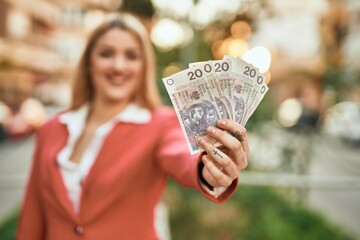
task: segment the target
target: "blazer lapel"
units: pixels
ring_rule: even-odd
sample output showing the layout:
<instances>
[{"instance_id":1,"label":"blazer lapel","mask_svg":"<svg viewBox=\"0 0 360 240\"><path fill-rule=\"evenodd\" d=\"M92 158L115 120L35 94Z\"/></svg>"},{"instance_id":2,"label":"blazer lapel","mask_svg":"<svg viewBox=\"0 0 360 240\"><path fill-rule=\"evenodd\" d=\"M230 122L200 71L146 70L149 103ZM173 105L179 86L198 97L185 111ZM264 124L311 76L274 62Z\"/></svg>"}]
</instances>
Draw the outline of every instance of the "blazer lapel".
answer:
<instances>
[{"instance_id":1,"label":"blazer lapel","mask_svg":"<svg viewBox=\"0 0 360 240\"><path fill-rule=\"evenodd\" d=\"M52 133L52 135L57 137L52 138L49 145L49 159L51 159L49 173L50 174L49 179L52 179L50 184L52 189L51 190L54 196L54 198L67 214L74 220L78 221L79 219L78 215L74 211L71 204L59 167L56 159L57 155L66 144L66 141L68 137L66 126L61 125L59 131Z\"/></svg>"}]
</instances>

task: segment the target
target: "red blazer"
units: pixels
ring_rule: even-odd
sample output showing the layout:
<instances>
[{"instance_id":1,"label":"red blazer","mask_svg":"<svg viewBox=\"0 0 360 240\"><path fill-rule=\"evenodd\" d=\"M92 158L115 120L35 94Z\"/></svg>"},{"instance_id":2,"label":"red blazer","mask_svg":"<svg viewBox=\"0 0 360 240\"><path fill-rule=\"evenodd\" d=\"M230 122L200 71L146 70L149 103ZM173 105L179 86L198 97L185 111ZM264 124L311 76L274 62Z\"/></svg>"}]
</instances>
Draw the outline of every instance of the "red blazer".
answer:
<instances>
[{"instance_id":1,"label":"red blazer","mask_svg":"<svg viewBox=\"0 0 360 240\"><path fill-rule=\"evenodd\" d=\"M74 213L56 161L56 156L65 145L68 137L68 133L65 125L59 123L58 117L53 118L37 132L37 142L30 177L28 183L20 217L17 235L17 240L58 240L86 239L93 240L132 239L136 240L157 239L154 227L154 207L158 202L164 189L167 177L172 176L183 186L197 189L210 200L220 203L226 201L235 191L237 184L237 180L222 194L217 198L210 195L200 187L197 169L200 159L199 155L190 156L188 149L176 116L173 110L164 108L153 112L151 121L147 124L135 124L119 122L107 137L101 150L83 185L79 215Z\"/></svg>"}]
</instances>

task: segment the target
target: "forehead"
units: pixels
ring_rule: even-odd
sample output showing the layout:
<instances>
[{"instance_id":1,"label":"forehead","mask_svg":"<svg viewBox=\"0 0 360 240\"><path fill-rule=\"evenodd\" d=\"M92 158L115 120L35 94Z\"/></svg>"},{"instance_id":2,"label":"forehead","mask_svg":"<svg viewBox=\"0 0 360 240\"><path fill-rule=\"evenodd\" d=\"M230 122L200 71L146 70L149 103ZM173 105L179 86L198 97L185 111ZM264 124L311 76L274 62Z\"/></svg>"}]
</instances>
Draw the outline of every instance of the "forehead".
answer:
<instances>
[{"instance_id":1,"label":"forehead","mask_svg":"<svg viewBox=\"0 0 360 240\"><path fill-rule=\"evenodd\" d=\"M112 28L108 30L98 39L96 45L106 45L118 48L140 48L141 46L140 42L138 38L134 33L129 30L125 30L118 28Z\"/></svg>"}]
</instances>

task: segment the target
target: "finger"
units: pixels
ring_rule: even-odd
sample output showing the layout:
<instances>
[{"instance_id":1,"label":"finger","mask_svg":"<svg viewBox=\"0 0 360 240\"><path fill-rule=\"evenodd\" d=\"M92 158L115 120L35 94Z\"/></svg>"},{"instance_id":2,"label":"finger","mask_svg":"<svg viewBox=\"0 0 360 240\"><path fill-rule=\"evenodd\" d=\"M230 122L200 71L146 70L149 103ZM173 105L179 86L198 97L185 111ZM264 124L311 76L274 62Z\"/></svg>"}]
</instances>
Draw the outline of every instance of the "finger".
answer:
<instances>
[{"instance_id":1,"label":"finger","mask_svg":"<svg viewBox=\"0 0 360 240\"><path fill-rule=\"evenodd\" d=\"M228 157L225 153L220 150L213 145L209 143L205 140L201 140L203 141L200 141L201 147L206 151L208 155L205 157L212 161L217 168L221 171L223 171L227 173L230 177L235 178L237 177L238 173L237 167L234 161Z\"/></svg>"},{"instance_id":2,"label":"finger","mask_svg":"<svg viewBox=\"0 0 360 240\"><path fill-rule=\"evenodd\" d=\"M205 168L205 161L207 161L203 159L205 155L202 157L202 161L204 164L204 168L202 170L202 175L204 178L210 185L214 187L218 187L219 185L219 184L213 176L212 176L207 168L206 166Z\"/></svg>"},{"instance_id":3,"label":"finger","mask_svg":"<svg viewBox=\"0 0 360 240\"><path fill-rule=\"evenodd\" d=\"M231 158L236 164L238 170L241 170L247 167L247 158L248 154L244 149L242 143L232 136L226 131L213 127L209 127L207 130L208 135L212 138L222 143L225 148L229 151L228 156L232 157ZM244 142L246 142L246 139L244 139Z\"/></svg>"},{"instance_id":4,"label":"finger","mask_svg":"<svg viewBox=\"0 0 360 240\"><path fill-rule=\"evenodd\" d=\"M234 136L237 140L241 142L243 148L246 153L249 154L249 148L247 138L247 134L246 130L243 126L239 124L234 121L227 119L222 119L217 122L217 127L228 132Z\"/></svg>"},{"instance_id":5,"label":"finger","mask_svg":"<svg viewBox=\"0 0 360 240\"><path fill-rule=\"evenodd\" d=\"M207 133L210 137L223 144L223 146L229 150L230 152L228 153L231 158L239 167L240 169L243 164L242 162L244 158L244 155L247 155L243 147L242 143L232 136L226 131L213 127L208 127L207 129Z\"/></svg>"},{"instance_id":6,"label":"finger","mask_svg":"<svg viewBox=\"0 0 360 240\"><path fill-rule=\"evenodd\" d=\"M213 184L219 186L227 187L232 183L233 179L234 178L232 178L223 172L216 166L214 162L210 160L209 156L205 155L202 158L204 165L204 166L207 170L211 176L216 182L218 184Z\"/></svg>"},{"instance_id":7,"label":"finger","mask_svg":"<svg viewBox=\"0 0 360 240\"><path fill-rule=\"evenodd\" d=\"M247 156L245 152L243 151L237 151L235 154L230 151L230 150L223 146L222 146L218 148L230 157L236 164L237 167L238 165L238 170L242 170L246 168L248 164Z\"/></svg>"},{"instance_id":8,"label":"finger","mask_svg":"<svg viewBox=\"0 0 360 240\"><path fill-rule=\"evenodd\" d=\"M206 129L206 133L212 138L221 143L225 146L231 150L243 150L243 147L240 141L239 141L226 131L223 130L212 126L210 126Z\"/></svg>"}]
</instances>

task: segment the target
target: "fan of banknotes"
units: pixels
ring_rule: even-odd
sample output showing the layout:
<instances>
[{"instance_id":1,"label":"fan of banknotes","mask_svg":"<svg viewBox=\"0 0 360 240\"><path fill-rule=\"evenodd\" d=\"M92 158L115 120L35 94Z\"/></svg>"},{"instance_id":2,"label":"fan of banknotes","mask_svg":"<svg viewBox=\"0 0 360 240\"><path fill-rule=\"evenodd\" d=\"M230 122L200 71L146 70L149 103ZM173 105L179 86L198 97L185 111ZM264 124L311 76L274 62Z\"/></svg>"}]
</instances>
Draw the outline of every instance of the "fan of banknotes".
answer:
<instances>
[{"instance_id":1,"label":"fan of banknotes","mask_svg":"<svg viewBox=\"0 0 360 240\"><path fill-rule=\"evenodd\" d=\"M216 141L210 138L206 133L207 126L215 126L218 119L231 119L245 126L247 122L261 101L268 90L264 75L258 71L259 69L239 58L235 58L225 55L223 60L219 60L190 63L189 68L174 74L168 77L163 78L163 82L169 95L175 110L188 145L191 154L195 154L204 150L198 145L198 141L203 138L217 145Z\"/></svg>"}]
</instances>

